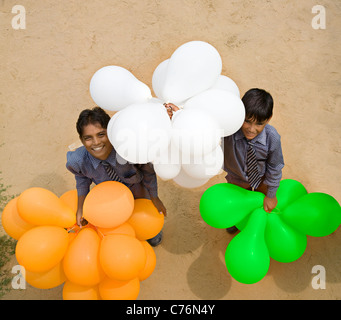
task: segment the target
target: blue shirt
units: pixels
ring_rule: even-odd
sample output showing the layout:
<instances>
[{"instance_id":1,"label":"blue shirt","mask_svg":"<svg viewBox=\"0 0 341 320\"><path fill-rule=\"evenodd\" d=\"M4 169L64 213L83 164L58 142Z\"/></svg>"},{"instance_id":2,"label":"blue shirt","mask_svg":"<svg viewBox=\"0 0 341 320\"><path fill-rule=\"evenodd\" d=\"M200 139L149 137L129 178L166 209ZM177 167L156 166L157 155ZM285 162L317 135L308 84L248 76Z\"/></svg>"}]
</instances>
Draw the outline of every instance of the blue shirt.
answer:
<instances>
[{"instance_id":1,"label":"blue shirt","mask_svg":"<svg viewBox=\"0 0 341 320\"><path fill-rule=\"evenodd\" d=\"M152 164L133 164L126 161L118 156L114 148L113 149L106 161L114 168L116 173L124 184L133 192L135 198L143 197L152 198L158 196L157 189L157 179ZM101 160L94 157L83 146L73 151L67 152L67 161L66 165L67 169L75 175L76 183L76 188L79 196L86 195L89 193L91 184L93 183L98 184L102 182L111 180L108 175L103 165ZM118 159L124 160L122 161L118 161Z\"/></svg>"},{"instance_id":2,"label":"blue shirt","mask_svg":"<svg viewBox=\"0 0 341 320\"><path fill-rule=\"evenodd\" d=\"M272 198L275 197L282 175L282 169L284 165L280 136L274 127L268 124L267 124L259 135L252 139L251 142L256 154L259 173L262 178L264 183L268 186L267 196ZM226 178L229 183L244 185L248 182L246 163L246 157L248 145L247 140L240 128L236 133L230 136L224 137L223 141L224 153L224 170L228 173Z\"/></svg>"}]
</instances>

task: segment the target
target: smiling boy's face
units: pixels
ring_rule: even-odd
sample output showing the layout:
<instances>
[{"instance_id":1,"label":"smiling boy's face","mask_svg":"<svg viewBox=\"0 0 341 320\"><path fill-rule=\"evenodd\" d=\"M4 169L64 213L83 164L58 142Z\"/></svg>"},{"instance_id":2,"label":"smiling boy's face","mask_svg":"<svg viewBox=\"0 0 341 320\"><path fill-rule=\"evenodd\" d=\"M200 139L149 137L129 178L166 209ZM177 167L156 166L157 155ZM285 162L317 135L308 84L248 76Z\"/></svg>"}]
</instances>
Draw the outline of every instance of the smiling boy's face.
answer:
<instances>
[{"instance_id":1,"label":"smiling boy's face","mask_svg":"<svg viewBox=\"0 0 341 320\"><path fill-rule=\"evenodd\" d=\"M110 154L112 150L112 146L108 138L106 129L102 127L98 122L94 124L89 124L83 127L83 131L82 135L81 140L86 149L92 156L101 160L106 160Z\"/></svg>"},{"instance_id":2,"label":"smiling boy's face","mask_svg":"<svg viewBox=\"0 0 341 320\"><path fill-rule=\"evenodd\" d=\"M253 139L261 133L266 125L267 124L268 124L271 118L267 120L260 122L254 119L245 119L245 120L241 128L243 133L246 138L246 139L251 140Z\"/></svg>"}]
</instances>

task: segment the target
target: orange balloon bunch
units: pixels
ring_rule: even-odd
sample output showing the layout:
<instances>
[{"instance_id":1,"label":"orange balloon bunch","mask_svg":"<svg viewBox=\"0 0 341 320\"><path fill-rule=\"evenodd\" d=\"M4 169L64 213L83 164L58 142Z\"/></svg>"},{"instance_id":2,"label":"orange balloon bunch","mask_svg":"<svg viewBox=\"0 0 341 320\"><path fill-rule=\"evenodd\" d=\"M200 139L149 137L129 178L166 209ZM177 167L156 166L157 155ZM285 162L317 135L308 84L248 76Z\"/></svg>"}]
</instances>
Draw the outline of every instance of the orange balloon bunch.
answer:
<instances>
[{"instance_id":1,"label":"orange balloon bunch","mask_svg":"<svg viewBox=\"0 0 341 320\"><path fill-rule=\"evenodd\" d=\"M2 222L5 231L12 237L18 240L16 251L16 257L19 264L25 268L25 278L28 283L35 287L42 289L49 289L60 285L65 282L63 289L63 300L136 299L140 290L140 282L148 278L154 270L156 265L156 256L153 249L146 240L152 238L160 232L164 223L164 216L158 212L150 200L146 199L134 199L130 189L121 183L112 181L108 181L95 186L86 197L83 208L83 215L90 222L87 226L80 228L76 225L77 191L73 190L66 192L59 198L51 192L42 188L32 188L25 191L18 197L9 202L3 211Z\"/></svg>"}]
</instances>

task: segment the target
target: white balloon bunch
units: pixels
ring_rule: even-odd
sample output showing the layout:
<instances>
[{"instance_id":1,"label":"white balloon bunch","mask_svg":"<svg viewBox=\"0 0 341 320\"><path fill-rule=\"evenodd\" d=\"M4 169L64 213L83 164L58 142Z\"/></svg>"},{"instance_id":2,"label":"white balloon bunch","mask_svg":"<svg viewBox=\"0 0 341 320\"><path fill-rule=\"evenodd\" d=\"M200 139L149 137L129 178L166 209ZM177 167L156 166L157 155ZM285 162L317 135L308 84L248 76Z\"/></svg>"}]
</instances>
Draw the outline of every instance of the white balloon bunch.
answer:
<instances>
[{"instance_id":1,"label":"white balloon bunch","mask_svg":"<svg viewBox=\"0 0 341 320\"><path fill-rule=\"evenodd\" d=\"M221 74L222 68L222 60L217 50L210 44L200 41L192 41L182 45L174 52L170 58L160 63L153 73L152 84L156 97L152 97L150 89L127 70L117 66L107 66L97 71L92 78L90 84L90 94L96 104L104 109L112 111L118 111L110 120L107 130L109 139L120 157L119 161L128 161L134 163L143 163L152 162L157 175L164 180L172 179L179 185L186 188L194 188L203 185L212 177L219 173L223 164L223 151L220 145L221 138L232 134L240 128L245 118L245 109L240 97L239 89L233 80ZM171 121L166 111L163 103L172 103L184 107L175 113Z\"/></svg>"}]
</instances>

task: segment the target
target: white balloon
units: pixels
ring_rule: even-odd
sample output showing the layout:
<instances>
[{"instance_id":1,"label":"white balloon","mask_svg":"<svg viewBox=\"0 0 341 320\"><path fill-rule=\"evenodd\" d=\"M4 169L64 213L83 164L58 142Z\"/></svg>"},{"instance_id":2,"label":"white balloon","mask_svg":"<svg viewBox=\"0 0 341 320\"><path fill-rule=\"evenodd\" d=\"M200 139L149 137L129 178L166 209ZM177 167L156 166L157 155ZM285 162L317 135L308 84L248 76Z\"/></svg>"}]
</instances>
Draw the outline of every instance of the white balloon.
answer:
<instances>
[{"instance_id":1,"label":"white balloon","mask_svg":"<svg viewBox=\"0 0 341 320\"><path fill-rule=\"evenodd\" d=\"M212 89L216 89L225 90L235 94L239 99L240 97L240 92L238 87L234 81L230 78L226 76L222 75L220 75L217 81L211 88Z\"/></svg>"},{"instance_id":2,"label":"white balloon","mask_svg":"<svg viewBox=\"0 0 341 320\"><path fill-rule=\"evenodd\" d=\"M120 114L120 111L118 111L112 116L108 124L107 129L107 135L110 142L113 146L112 134L112 132L114 125L114 123L116 119ZM127 161L127 160L123 158L117 153L116 154L116 161L121 164L125 164Z\"/></svg>"},{"instance_id":3,"label":"white balloon","mask_svg":"<svg viewBox=\"0 0 341 320\"><path fill-rule=\"evenodd\" d=\"M157 97L162 100L164 100L162 96L162 92L163 90L166 77L167 67L168 67L169 59L166 60L160 63L154 71L152 78L152 84L153 90L156 96Z\"/></svg>"},{"instance_id":4,"label":"white balloon","mask_svg":"<svg viewBox=\"0 0 341 320\"><path fill-rule=\"evenodd\" d=\"M218 146L214 151L201 157L193 157L191 163L187 164L182 164L182 167L188 176L198 179L208 179L220 173L223 166L224 156L221 146Z\"/></svg>"},{"instance_id":5,"label":"white balloon","mask_svg":"<svg viewBox=\"0 0 341 320\"><path fill-rule=\"evenodd\" d=\"M108 138L112 145L111 137L111 133L114 123L114 122L120 113L119 111L117 112L113 115L108 123L107 128L107 134Z\"/></svg>"},{"instance_id":6,"label":"white balloon","mask_svg":"<svg viewBox=\"0 0 341 320\"><path fill-rule=\"evenodd\" d=\"M181 165L179 164L174 164L168 163L170 164L154 164L154 170L158 177L165 181L175 178L179 173L181 169Z\"/></svg>"},{"instance_id":7,"label":"white balloon","mask_svg":"<svg viewBox=\"0 0 341 320\"><path fill-rule=\"evenodd\" d=\"M157 175L163 180L169 180L175 178L179 173L181 168L180 151L170 142L167 149L160 150L160 155L153 160L154 169Z\"/></svg>"},{"instance_id":8,"label":"white balloon","mask_svg":"<svg viewBox=\"0 0 341 320\"><path fill-rule=\"evenodd\" d=\"M121 110L130 104L146 102L151 96L151 92L148 86L139 80L130 72L124 68L117 66L107 66L98 70L93 76L90 82L90 94L95 103L100 107L107 110L114 111Z\"/></svg>"},{"instance_id":9,"label":"white balloon","mask_svg":"<svg viewBox=\"0 0 341 320\"><path fill-rule=\"evenodd\" d=\"M160 99L155 97L151 97L148 101L148 103L152 103L163 104L163 101Z\"/></svg>"},{"instance_id":10,"label":"white balloon","mask_svg":"<svg viewBox=\"0 0 341 320\"><path fill-rule=\"evenodd\" d=\"M221 134L219 124L207 113L198 109L191 108L176 112L176 117L172 122L173 126L172 133L172 142L181 152L183 157L192 155L195 156L206 154L212 152L220 144Z\"/></svg>"},{"instance_id":11,"label":"white balloon","mask_svg":"<svg viewBox=\"0 0 341 320\"><path fill-rule=\"evenodd\" d=\"M178 175L173 180L175 183L182 187L187 188L196 188L202 186L206 183L207 183L209 179L196 179L191 177L187 175L185 171L182 169Z\"/></svg>"},{"instance_id":12,"label":"white balloon","mask_svg":"<svg viewBox=\"0 0 341 320\"><path fill-rule=\"evenodd\" d=\"M186 100L191 97L209 88L215 84L222 70L222 60L217 50L211 45L202 41L192 41L184 44L175 50L170 59L168 64L164 86L162 93L163 99L167 102L171 102L176 104Z\"/></svg>"},{"instance_id":13,"label":"white balloon","mask_svg":"<svg viewBox=\"0 0 341 320\"><path fill-rule=\"evenodd\" d=\"M245 108L241 99L234 94L230 92L222 90L216 89L209 89L197 95L186 101L184 108L187 110L201 110L205 112L215 119L219 125L219 127L222 131L222 136L228 136L234 133L239 130L243 123L245 119Z\"/></svg>"},{"instance_id":14,"label":"white balloon","mask_svg":"<svg viewBox=\"0 0 341 320\"><path fill-rule=\"evenodd\" d=\"M169 145L171 130L171 122L162 104L152 103L145 103L141 104L134 104L127 107L119 112L112 126L109 139L117 152L121 157L132 163L144 163L151 162Z\"/></svg>"},{"instance_id":15,"label":"white balloon","mask_svg":"<svg viewBox=\"0 0 341 320\"><path fill-rule=\"evenodd\" d=\"M173 124L178 116L183 112L183 109L179 109L181 110L174 111L173 113L172 120L171 118L172 124Z\"/></svg>"}]
</instances>

